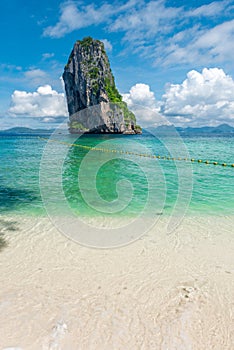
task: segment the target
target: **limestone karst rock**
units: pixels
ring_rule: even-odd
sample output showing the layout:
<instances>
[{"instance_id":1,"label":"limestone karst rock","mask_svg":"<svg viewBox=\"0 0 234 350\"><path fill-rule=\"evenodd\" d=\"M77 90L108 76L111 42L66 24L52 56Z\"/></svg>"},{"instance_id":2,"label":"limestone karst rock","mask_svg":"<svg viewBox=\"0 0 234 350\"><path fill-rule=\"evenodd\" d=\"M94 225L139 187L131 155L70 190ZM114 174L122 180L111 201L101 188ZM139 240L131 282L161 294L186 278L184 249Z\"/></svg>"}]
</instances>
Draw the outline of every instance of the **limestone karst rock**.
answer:
<instances>
[{"instance_id":1,"label":"limestone karst rock","mask_svg":"<svg viewBox=\"0 0 234 350\"><path fill-rule=\"evenodd\" d=\"M100 40L95 40L90 37L87 37L82 40L76 41L67 63L64 69L63 78L65 86L69 116L69 129L71 133L78 133L82 132L93 133L121 133L130 134L141 133L141 128L136 125L136 119L134 114L128 109L127 105L123 100L116 87L114 77L112 73L107 55L104 48L104 44Z\"/></svg>"}]
</instances>

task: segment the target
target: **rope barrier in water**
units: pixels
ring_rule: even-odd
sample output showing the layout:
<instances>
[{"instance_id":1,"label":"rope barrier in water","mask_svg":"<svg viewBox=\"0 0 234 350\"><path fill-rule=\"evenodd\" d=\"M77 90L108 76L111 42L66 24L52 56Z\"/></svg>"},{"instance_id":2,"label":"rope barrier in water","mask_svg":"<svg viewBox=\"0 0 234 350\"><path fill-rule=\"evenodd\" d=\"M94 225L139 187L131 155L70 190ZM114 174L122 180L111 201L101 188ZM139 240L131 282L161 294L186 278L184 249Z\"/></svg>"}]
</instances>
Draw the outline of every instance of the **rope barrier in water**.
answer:
<instances>
[{"instance_id":1,"label":"rope barrier in water","mask_svg":"<svg viewBox=\"0 0 234 350\"><path fill-rule=\"evenodd\" d=\"M113 153L132 155L140 157L144 157L154 159L162 160L181 161L189 162L196 163L194 162L201 163L208 165L218 165L224 167L230 167L234 168L234 162L233 164L229 164L224 162L219 163L221 162L207 160L197 159L192 158L174 157L156 155L148 154L142 154L134 152L121 150L103 148L84 145L55 140L56 139L51 139L39 137L37 137L41 140L45 140L49 142L53 142L66 145L66 146L82 148L82 149L95 151Z\"/></svg>"}]
</instances>

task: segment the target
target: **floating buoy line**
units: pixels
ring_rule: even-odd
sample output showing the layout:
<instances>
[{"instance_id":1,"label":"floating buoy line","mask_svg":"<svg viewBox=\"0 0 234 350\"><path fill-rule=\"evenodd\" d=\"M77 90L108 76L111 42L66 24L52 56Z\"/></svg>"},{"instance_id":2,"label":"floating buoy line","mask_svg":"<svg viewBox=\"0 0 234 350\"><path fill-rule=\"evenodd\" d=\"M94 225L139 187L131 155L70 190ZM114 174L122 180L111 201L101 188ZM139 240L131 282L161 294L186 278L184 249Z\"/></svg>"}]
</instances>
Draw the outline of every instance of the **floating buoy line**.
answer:
<instances>
[{"instance_id":1,"label":"floating buoy line","mask_svg":"<svg viewBox=\"0 0 234 350\"><path fill-rule=\"evenodd\" d=\"M234 162L233 164L229 164L224 162L220 162L207 160L198 159L190 158L176 157L172 157L157 155L147 154L142 154L134 152L121 150L103 148L84 145L60 141L53 139L38 137L41 141L42 140L49 142L53 142L66 145L67 146L73 147L77 147L82 149L101 152L112 153L124 154L131 155L153 159L163 160L182 161L196 163L202 163L208 165L212 165L226 167L230 167L234 168Z\"/></svg>"}]
</instances>

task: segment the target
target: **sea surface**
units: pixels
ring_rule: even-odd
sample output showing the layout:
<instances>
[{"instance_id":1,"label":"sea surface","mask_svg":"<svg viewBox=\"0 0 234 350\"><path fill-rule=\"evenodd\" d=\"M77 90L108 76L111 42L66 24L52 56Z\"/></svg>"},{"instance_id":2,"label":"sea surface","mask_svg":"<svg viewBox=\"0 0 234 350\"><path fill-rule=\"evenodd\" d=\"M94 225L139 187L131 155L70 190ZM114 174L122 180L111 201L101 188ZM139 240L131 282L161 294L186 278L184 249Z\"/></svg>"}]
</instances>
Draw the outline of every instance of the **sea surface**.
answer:
<instances>
[{"instance_id":1,"label":"sea surface","mask_svg":"<svg viewBox=\"0 0 234 350\"><path fill-rule=\"evenodd\" d=\"M5 214L16 214L34 216L46 216L48 201L58 208L62 215L64 205L68 206L76 215L93 216L99 215L120 216L131 216L138 215L145 207L146 214L153 215L157 214L164 215L176 214L191 215L232 215L234 211L234 168L230 165L234 163L234 138L225 136L196 136L192 137L168 136L163 136L146 133L132 136L120 135L52 135L48 143L48 136L0 136L0 213ZM228 165L222 167L223 162ZM213 162L219 163L214 166ZM209 164L204 163L209 160Z\"/></svg>"}]
</instances>

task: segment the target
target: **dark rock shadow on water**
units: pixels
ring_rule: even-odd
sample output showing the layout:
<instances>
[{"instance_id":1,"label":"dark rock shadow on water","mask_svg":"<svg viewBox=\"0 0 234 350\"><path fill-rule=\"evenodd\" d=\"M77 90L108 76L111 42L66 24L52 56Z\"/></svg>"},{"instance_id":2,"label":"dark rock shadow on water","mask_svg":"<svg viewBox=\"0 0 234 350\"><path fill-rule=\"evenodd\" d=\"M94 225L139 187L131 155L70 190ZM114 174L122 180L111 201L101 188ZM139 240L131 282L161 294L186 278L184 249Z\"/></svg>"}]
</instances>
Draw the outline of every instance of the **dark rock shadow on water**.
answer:
<instances>
[{"instance_id":1,"label":"dark rock shadow on water","mask_svg":"<svg viewBox=\"0 0 234 350\"><path fill-rule=\"evenodd\" d=\"M3 248L7 247L8 244L5 238L4 237L4 233L7 232L12 232L17 231L17 222L15 221L10 220L0 219L0 253Z\"/></svg>"},{"instance_id":2,"label":"dark rock shadow on water","mask_svg":"<svg viewBox=\"0 0 234 350\"><path fill-rule=\"evenodd\" d=\"M5 238L5 233L12 233L18 230L18 225L15 220L11 220L10 216L5 218L3 215L1 218L1 215L12 213L19 213L28 209L31 205L40 200L39 196L32 191L25 189L16 189L16 188L0 186L0 251L4 249L8 244Z\"/></svg>"},{"instance_id":3,"label":"dark rock shadow on water","mask_svg":"<svg viewBox=\"0 0 234 350\"><path fill-rule=\"evenodd\" d=\"M0 232L0 252L7 246L7 242L4 238L3 234Z\"/></svg>"},{"instance_id":4,"label":"dark rock shadow on water","mask_svg":"<svg viewBox=\"0 0 234 350\"><path fill-rule=\"evenodd\" d=\"M26 189L19 189L8 187L4 187L0 186L0 214L3 214L11 211L24 210L28 207L34 203L32 202L38 201L39 199L38 195L34 192Z\"/></svg>"}]
</instances>

